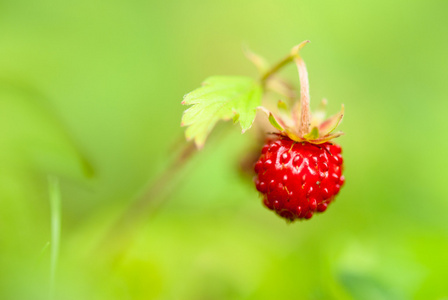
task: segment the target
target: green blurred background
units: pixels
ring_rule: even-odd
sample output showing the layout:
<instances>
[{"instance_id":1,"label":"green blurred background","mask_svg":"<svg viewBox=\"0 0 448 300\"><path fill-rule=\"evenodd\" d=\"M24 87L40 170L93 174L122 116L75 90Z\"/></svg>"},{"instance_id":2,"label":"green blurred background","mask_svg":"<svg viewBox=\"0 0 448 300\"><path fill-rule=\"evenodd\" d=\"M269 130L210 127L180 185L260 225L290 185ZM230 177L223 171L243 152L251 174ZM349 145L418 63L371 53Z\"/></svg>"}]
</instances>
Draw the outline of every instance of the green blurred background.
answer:
<instances>
[{"instance_id":1,"label":"green blurred background","mask_svg":"<svg viewBox=\"0 0 448 300\"><path fill-rule=\"evenodd\" d=\"M448 1L290 1L220 1L66 0L0 0L0 299L50 299L51 231L48 174L58 177L62 201L60 253L56 269L54 299L448 299L448 258L447 135ZM309 70L313 108L323 96L329 99L329 112L336 112L342 102L347 110L341 129L347 134L338 140L344 149L346 183L334 204L323 214L306 221L288 224L263 207L250 179L239 171L240 160L256 146L252 132L242 135L236 126L221 126L202 151L177 170L161 175L184 146L180 125L182 96L195 88L209 75L258 75L240 49L243 42L273 62L284 56L292 46L306 39L312 40L302 53ZM144 196L151 205L129 216L128 206ZM290 65L281 75L298 83L296 71ZM124 213L128 218L117 224Z\"/></svg>"}]
</instances>

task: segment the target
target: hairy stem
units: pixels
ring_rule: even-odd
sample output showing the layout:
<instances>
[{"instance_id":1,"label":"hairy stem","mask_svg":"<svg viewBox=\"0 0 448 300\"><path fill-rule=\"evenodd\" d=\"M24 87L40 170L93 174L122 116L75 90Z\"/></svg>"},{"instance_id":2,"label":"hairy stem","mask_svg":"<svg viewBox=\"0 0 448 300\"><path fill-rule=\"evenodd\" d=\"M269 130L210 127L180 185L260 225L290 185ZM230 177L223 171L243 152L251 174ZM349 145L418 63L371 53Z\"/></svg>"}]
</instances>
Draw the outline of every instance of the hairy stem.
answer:
<instances>
[{"instance_id":1,"label":"hairy stem","mask_svg":"<svg viewBox=\"0 0 448 300\"><path fill-rule=\"evenodd\" d=\"M167 200L167 197L178 187L180 177L187 164L198 152L193 142L183 144L183 145L176 154L174 159L152 182L147 188L145 192L137 198L135 202L128 206L110 226L93 251L96 253L101 252L106 250L113 253L119 253L128 247L137 233L137 228L157 212ZM213 141L222 140L224 135L230 133L230 127L226 126L218 127L217 130L211 137L209 144L213 145Z\"/></svg>"},{"instance_id":2,"label":"hairy stem","mask_svg":"<svg viewBox=\"0 0 448 300\"><path fill-rule=\"evenodd\" d=\"M310 100L308 74L305 63L301 57L300 58L299 51L310 41L306 40L292 48L291 52L284 58L264 73L260 79L261 84L265 85L266 81L274 74L289 63L293 61L296 63L298 70L299 74L300 86L300 92L301 96L300 101L301 107L300 105L301 112L300 116L300 120L298 120L299 130L299 135L302 137L310 132L310 122L311 116L309 104Z\"/></svg>"},{"instance_id":3,"label":"hairy stem","mask_svg":"<svg viewBox=\"0 0 448 300\"><path fill-rule=\"evenodd\" d=\"M104 247L110 250L111 242L119 241L120 245L115 246L117 251L127 246L130 240L132 240L134 231L133 228L143 221L147 219L151 213L154 213L156 209L160 207L165 199L162 195L174 187L169 184L175 178L189 160L197 153L197 149L194 143L183 144L183 148L172 163L164 169L147 189L145 193L138 198L135 202L131 204L111 226L98 246L97 251L103 251Z\"/></svg>"},{"instance_id":4,"label":"hairy stem","mask_svg":"<svg viewBox=\"0 0 448 300\"><path fill-rule=\"evenodd\" d=\"M297 57L300 50L301 49L308 43L309 43L309 40L307 40L293 47L290 53L285 57L265 72L263 74L260 79L260 82L264 85L267 80L274 74L291 62Z\"/></svg>"},{"instance_id":5,"label":"hairy stem","mask_svg":"<svg viewBox=\"0 0 448 300\"><path fill-rule=\"evenodd\" d=\"M299 136L303 136L309 133L310 131L310 99L309 85L308 74L305 63L302 58L298 54L294 59L298 69L300 84L300 88L301 100L300 98L301 106L301 116L299 122Z\"/></svg>"},{"instance_id":6,"label":"hairy stem","mask_svg":"<svg viewBox=\"0 0 448 300\"><path fill-rule=\"evenodd\" d=\"M291 54L290 54L284 58L276 64L271 68L264 73L260 79L261 83L264 85L267 80L274 74L289 63L293 61L294 56Z\"/></svg>"}]
</instances>

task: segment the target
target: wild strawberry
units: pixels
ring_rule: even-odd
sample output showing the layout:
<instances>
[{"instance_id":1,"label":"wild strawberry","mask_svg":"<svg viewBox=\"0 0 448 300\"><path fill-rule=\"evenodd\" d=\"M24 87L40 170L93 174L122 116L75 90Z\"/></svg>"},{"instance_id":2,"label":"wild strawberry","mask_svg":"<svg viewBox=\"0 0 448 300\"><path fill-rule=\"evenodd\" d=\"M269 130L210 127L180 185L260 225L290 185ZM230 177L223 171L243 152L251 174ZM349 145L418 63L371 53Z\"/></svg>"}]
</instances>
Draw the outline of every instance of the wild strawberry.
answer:
<instances>
[{"instance_id":1,"label":"wild strawberry","mask_svg":"<svg viewBox=\"0 0 448 300\"><path fill-rule=\"evenodd\" d=\"M320 110L311 115L309 108L309 88L307 70L301 57L297 54L294 58L298 68L301 87L301 98L290 111L284 102L280 101L278 107L284 113L275 115L264 107L260 108L268 114L270 123L279 131L277 138L269 140L262 149L260 158L255 165L255 184L257 189L263 196L264 205L286 219L292 221L296 219L310 219L315 212L321 212L325 211L339 191L345 180L342 174L343 162L340 146L329 141L343 134L342 132L332 133L342 120L344 108L337 114L324 121L324 108L326 101L322 100L322 106Z\"/></svg>"},{"instance_id":2,"label":"wild strawberry","mask_svg":"<svg viewBox=\"0 0 448 300\"><path fill-rule=\"evenodd\" d=\"M338 193L344 182L344 177L342 173L342 164L341 147L335 144L325 143L318 145L306 142L296 142L286 137L282 137L269 142L263 147L261 156L255 166L257 176L255 180L257 190L262 193L264 205L282 217L292 221L303 218L308 219L312 217L315 212L324 212Z\"/></svg>"}]
</instances>

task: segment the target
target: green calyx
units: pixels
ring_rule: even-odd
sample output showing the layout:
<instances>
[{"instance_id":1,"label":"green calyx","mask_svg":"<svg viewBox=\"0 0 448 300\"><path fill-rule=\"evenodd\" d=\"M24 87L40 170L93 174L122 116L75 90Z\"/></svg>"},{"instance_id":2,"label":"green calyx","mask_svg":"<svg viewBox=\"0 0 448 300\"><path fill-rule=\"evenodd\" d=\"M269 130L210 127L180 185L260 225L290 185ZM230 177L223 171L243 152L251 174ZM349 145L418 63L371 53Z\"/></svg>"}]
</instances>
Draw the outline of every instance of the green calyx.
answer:
<instances>
[{"instance_id":1,"label":"green calyx","mask_svg":"<svg viewBox=\"0 0 448 300\"><path fill-rule=\"evenodd\" d=\"M280 134L286 136L295 141L300 142L307 142L315 144L319 144L327 142L334 138L341 136L343 132L335 132L342 120L344 113L344 108L343 104L340 112L326 119L325 120L327 100L323 99L320 108L315 112L311 114L310 107L310 100L308 74L305 63L299 54L299 50L310 41L305 41L293 48L289 56L281 61L277 66L283 66L286 62L293 61L297 64L300 82L300 99L293 99L293 104L291 109L287 104L281 100L277 103L277 113L272 112L263 106L257 107L267 114L269 121L273 127L280 131ZM271 75L271 73L266 73L261 79L266 81ZM274 67L273 70L278 70L279 68Z\"/></svg>"},{"instance_id":2,"label":"green calyx","mask_svg":"<svg viewBox=\"0 0 448 300\"><path fill-rule=\"evenodd\" d=\"M306 134L301 134L299 121L301 116L300 112L300 108L288 109L289 114L283 111L276 114L261 106L257 108L264 112L265 112L268 117L270 124L278 130L280 134L286 136L292 140L299 142L307 142L315 144L321 144L343 135L342 131L335 132L335 131L341 122L344 114L344 106L342 105L341 111L334 115L324 120L320 119L322 118L323 112L319 110L315 114L311 114L311 121L309 124L309 129ZM294 110L299 110L299 112L294 112ZM324 99L322 102L326 102Z\"/></svg>"}]
</instances>

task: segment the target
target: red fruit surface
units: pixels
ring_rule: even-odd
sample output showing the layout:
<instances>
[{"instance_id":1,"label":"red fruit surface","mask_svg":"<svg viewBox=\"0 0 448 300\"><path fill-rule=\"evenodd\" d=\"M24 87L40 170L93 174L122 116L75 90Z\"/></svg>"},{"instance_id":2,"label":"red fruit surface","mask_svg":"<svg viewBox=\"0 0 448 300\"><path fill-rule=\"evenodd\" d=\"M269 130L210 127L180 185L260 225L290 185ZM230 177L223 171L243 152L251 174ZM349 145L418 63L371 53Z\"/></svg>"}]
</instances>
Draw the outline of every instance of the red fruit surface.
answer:
<instances>
[{"instance_id":1,"label":"red fruit surface","mask_svg":"<svg viewBox=\"0 0 448 300\"><path fill-rule=\"evenodd\" d=\"M340 146L329 142L322 144L313 144L305 142L295 142L285 137L280 138L267 142L262 149L261 155L255 166L256 177L255 182L257 190L263 195L263 202L266 207L276 212L280 216L291 221L298 219L309 219L317 212L323 212L334 199L344 182L344 176L342 175L343 163Z\"/></svg>"}]
</instances>

